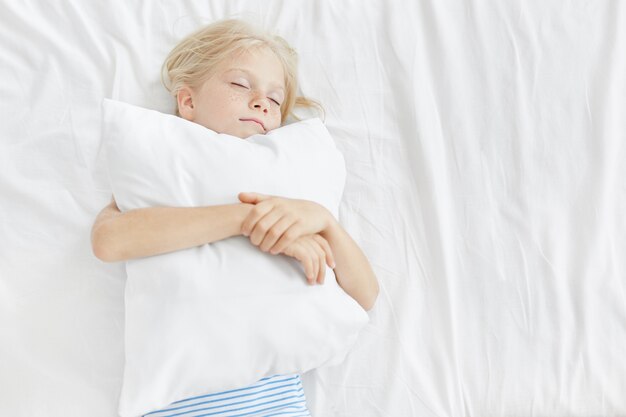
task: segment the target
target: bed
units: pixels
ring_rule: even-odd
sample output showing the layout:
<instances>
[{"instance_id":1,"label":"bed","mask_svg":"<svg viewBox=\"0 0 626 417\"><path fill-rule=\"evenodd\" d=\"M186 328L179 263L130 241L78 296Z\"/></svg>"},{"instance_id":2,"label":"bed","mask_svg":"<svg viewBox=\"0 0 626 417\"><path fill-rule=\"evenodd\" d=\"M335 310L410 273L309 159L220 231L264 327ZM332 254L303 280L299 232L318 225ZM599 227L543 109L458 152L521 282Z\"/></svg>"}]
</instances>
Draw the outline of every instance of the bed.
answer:
<instances>
[{"instance_id":1,"label":"bed","mask_svg":"<svg viewBox=\"0 0 626 417\"><path fill-rule=\"evenodd\" d=\"M100 102L107 97L171 114L174 105L159 79L160 66L170 47L195 28L226 16L254 19L287 39L300 54L300 92L324 104L326 125L346 159L347 177L338 219L368 257L380 283L380 295L353 350L342 364L302 375L308 405L314 417L626 416L626 145L626 8L623 2L342 1L185 1L83 2L70 0L5 2L0 9L0 197L0 416L116 417L123 365L125 263L103 263L92 254L89 231L96 215L112 198L101 155Z\"/></svg>"}]
</instances>

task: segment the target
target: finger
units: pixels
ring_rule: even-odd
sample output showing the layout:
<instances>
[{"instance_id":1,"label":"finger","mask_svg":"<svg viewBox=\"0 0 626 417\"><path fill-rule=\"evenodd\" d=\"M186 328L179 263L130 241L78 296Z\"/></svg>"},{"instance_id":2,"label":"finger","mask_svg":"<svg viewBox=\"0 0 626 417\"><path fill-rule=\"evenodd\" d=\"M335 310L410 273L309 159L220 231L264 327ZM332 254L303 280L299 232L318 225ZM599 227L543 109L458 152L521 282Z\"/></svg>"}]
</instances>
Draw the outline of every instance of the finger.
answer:
<instances>
[{"instance_id":1,"label":"finger","mask_svg":"<svg viewBox=\"0 0 626 417\"><path fill-rule=\"evenodd\" d=\"M326 262L330 268L334 269L336 266L334 256L332 252L332 247L331 249L330 245L326 239L318 234L314 234L313 237L320 245L324 251L326 255Z\"/></svg>"},{"instance_id":2,"label":"finger","mask_svg":"<svg viewBox=\"0 0 626 417\"><path fill-rule=\"evenodd\" d=\"M284 215L279 212L275 210L272 210L259 220L256 224L252 230L250 234L250 240L254 245L259 246L264 239L267 233L274 225Z\"/></svg>"},{"instance_id":3,"label":"finger","mask_svg":"<svg viewBox=\"0 0 626 417\"><path fill-rule=\"evenodd\" d=\"M315 240L311 240L317 254L318 263L319 267L319 273L317 277L317 281L320 285L323 284L326 270L326 266L325 259L326 254L322 248Z\"/></svg>"},{"instance_id":4,"label":"finger","mask_svg":"<svg viewBox=\"0 0 626 417\"><path fill-rule=\"evenodd\" d=\"M310 255L312 266L311 274L306 276L312 286L319 278L320 271L319 260L319 255L316 248L314 243L310 240L302 240L302 245L308 247Z\"/></svg>"},{"instance_id":5,"label":"finger","mask_svg":"<svg viewBox=\"0 0 626 417\"><path fill-rule=\"evenodd\" d=\"M314 276L313 269L313 264L311 250L310 248L302 243L299 243L298 247L301 255L301 261L305 274L306 279L309 284L312 284L312 276Z\"/></svg>"},{"instance_id":6,"label":"finger","mask_svg":"<svg viewBox=\"0 0 626 417\"><path fill-rule=\"evenodd\" d=\"M326 270L325 254L322 248L313 240L311 240L312 244L315 246L315 250L317 255L317 259L319 270L318 274L316 278L316 282L321 285L323 283Z\"/></svg>"},{"instance_id":7,"label":"finger","mask_svg":"<svg viewBox=\"0 0 626 417\"><path fill-rule=\"evenodd\" d=\"M270 203L260 203L255 206L250 212L246 218L242 223L241 232L244 236L250 236L253 229L257 222L273 209L273 205Z\"/></svg>"},{"instance_id":8,"label":"finger","mask_svg":"<svg viewBox=\"0 0 626 417\"><path fill-rule=\"evenodd\" d=\"M310 249L302 244L301 241L293 243L289 248L293 253L293 257L301 263L307 279L311 269L312 269L312 265L310 262Z\"/></svg>"},{"instance_id":9,"label":"finger","mask_svg":"<svg viewBox=\"0 0 626 417\"><path fill-rule=\"evenodd\" d=\"M304 265L305 258L306 256L306 252L304 248L298 243L300 242L295 242L291 247L290 245L288 252L291 254L288 256L291 256Z\"/></svg>"},{"instance_id":10,"label":"finger","mask_svg":"<svg viewBox=\"0 0 626 417\"><path fill-rule=\"evenodd\" d=\"M293 244L287 248L293 255L302 265L308 285L313 285L314 269L313 260L314 254L311 247L305 244L303 240L293 242Z\"/></svg>"},{"instance_id":11,"label":"finger","mask_svg":"<svg viewBox=\"0 0 626 417\"><path fill-rule=\"evenodd\" d=\"M304 235L302 231L300 223L297 220L289 226L282 234L281 238L274 244L270 251L272 254L280 253L291 244Z\"/></svg>"},{"instance_id":12,"label":"finger","mask_svg":"<svg viewBox=\"0 0 626 417\"><path fill-rule=\"evenodd\" d=\"M269 199L271 196L259 193L251 192L242 192L238 194L238 197L242 202L252 204L256 204L262 201Z\"/></svg>"},{"instance_id":13,"label":"finger","mask_svg":"<svg viewBox=\"0 0 626 417\"><path fill-rule=\"evenodd\" d=\"M292 224L296 222L296 219L289 215L285 215L274 224L266 234L265 237L259 247L262 251L266 252L273 248L275 244L284 233ZM271 252L275 254L280 252Z\"/></svg>"}]
</instances>

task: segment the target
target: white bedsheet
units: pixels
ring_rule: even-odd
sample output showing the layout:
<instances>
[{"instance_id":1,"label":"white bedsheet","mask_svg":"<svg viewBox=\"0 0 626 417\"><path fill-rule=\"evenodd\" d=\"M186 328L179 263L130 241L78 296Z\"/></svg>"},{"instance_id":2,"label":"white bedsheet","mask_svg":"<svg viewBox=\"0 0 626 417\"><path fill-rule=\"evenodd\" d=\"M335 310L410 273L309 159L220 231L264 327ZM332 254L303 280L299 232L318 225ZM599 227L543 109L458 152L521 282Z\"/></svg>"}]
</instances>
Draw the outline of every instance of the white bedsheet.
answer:
<instances>
[{"instance_id":1,"label":"white bedsheet","mask_svg":"<svg viewBox=\"0 0 626 417\"><path fill-rule=\"evenodd\" d=\"M100 142L99 103L104 96L167 112L174 108L158 77L161 61L178 40L198 26L239 12L262 21L289 40L300 54L301 92L324 103L327 125L346 159L348 178L338 217L367 255L380 282L381 294L355 349L339 367L306 373L302 381L314 417L626 416L626 152L626 3L622 1L372 1L94 1L5 1L0 7L0 416L115 417L123 367L124 263L101 263L91 252L89 231L97 212L110 201L111 191L98 153Z\"/></svg>"}]
</instances>

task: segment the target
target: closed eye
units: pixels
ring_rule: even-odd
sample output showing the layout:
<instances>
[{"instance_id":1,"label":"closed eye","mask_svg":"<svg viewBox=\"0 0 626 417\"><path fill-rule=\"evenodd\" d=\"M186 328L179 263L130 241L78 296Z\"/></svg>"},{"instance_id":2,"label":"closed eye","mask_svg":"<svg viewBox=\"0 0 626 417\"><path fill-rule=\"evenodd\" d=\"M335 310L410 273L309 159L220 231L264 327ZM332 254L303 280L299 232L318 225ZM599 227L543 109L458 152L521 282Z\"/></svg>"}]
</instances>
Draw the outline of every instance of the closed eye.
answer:
<instances>
[{"instance_id":1,"label":"closed eye","mask_svg":"<svg viewBox=\"0 0 626 417\"><path fill-rule=\"evenodd\" d=\"M238 83L232 82L230 83L233 85L235 85L244 88L249 89L249 87L243 85ZM279 106L282 104L278 102L278 101L274 99L269 99L272 101L277 105Z\"/></svg>"}]
</instances>

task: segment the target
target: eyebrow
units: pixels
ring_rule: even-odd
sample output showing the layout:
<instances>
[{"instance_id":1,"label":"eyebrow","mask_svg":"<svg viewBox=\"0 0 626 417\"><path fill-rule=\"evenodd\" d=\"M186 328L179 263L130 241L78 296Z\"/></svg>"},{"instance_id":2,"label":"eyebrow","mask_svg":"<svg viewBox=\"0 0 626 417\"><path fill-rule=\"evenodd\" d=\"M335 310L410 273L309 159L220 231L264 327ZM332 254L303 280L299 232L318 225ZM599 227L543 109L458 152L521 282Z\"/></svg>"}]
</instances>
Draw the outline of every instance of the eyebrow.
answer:
<instances>
[{"instance_id":1,"label":"eyebrow","mask_svg":"<svg viewBox=\"0 0 626 417\"><path fill-rule=\"evenodd\" d=\"M243 72L253 77L255 76L248 70L243 68L231 68L226 71L226 72L239 71ZM285 90L284 87L282 87L281 83L271 83L271 87L280 89L284 94Z\"/></svg>"}]
</instances>

